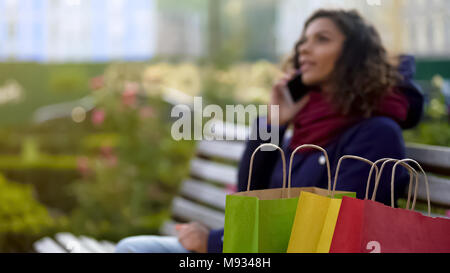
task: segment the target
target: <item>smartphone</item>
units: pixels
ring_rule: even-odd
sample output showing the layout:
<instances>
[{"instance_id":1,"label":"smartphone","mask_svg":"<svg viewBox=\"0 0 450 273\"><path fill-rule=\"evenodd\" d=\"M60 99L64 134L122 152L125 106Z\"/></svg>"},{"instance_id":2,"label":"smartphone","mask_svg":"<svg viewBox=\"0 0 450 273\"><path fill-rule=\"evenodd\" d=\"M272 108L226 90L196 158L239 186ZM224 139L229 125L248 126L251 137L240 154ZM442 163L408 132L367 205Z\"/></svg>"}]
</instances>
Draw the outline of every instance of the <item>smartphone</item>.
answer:
<instances>
[{"instance_id":1,"label":"smartphone","mask_svg":"<svg viewBox=\"0 0 450 273\"><path fill-rule=\"evenodd\" d=\"M309 88L305 85L303 83L301 74L299 74L296 76L291 80L287 83L287 88L292 99L294 103L300 100L309 92Z\"/></svg>"}]
</instances>

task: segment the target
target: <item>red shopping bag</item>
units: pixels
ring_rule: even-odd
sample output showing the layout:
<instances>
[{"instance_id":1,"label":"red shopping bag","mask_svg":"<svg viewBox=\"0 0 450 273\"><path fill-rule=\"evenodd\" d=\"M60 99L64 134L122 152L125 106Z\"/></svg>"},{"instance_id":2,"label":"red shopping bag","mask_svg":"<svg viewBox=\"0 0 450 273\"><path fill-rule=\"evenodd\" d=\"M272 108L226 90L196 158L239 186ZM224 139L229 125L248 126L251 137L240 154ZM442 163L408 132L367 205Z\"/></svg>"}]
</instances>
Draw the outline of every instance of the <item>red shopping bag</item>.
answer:
<instances>
[{"instance_id":1,"label":"red shopping bag","mask_svg":"<svg viewBox=\"0 0 450 273\"><path fill-rule=\"evenodd\" d=\"M389 207L385 205L374 201L375 193L370 200L360 200L353 198L344 196L342 202L330 249L330 253L379 253L383 252L388 253L450 253L450 220L442 218L434 218L420 214L411 210ZM427 191L429 206L428 182L426 175L418 163L410 159L396 161L392 171L391 192L393 187L396 166L401 163L406 162L412 162L418 165L420 171L424 173ZM382 167L376 181L377 187L381 175ZM430 213L430 207L428 207L428 213ZM393 192L391 194L393 200ZM415 202L415 195L413 206Z\"/></svg>"}]
</instances>

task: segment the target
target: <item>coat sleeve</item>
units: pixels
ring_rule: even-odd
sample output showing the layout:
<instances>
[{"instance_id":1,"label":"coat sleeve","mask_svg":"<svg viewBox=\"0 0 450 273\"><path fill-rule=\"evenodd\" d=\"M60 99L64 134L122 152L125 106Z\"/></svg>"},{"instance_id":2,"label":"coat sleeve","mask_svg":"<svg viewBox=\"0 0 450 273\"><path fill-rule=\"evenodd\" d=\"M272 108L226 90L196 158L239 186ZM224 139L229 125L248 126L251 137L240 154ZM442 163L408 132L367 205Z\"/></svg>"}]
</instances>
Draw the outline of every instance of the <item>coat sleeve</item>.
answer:
<instances>
[{"instance_id":1,"label":"coat sleeve","mask_svg":"<svg viewBox=\"0 0 450 273\"><path fill-rule=\"evenodd\" d=\"M385 158L401 159L405 158L405 146L400 127L391 119L383 117L373 118L357 130L347 141L339 156L346 155L355 155L365 158L374 162L380 159ZM362 199L365 197L366 188L369 171L371 166L366 163L352 159L347 159L342 162L339 172L336 189L346 191L356 192L357 198ZM376 201L381 202L387 205L391 205L391 174L393 163L387 163L383 171L377 191L376 196ZM396 173L394 193L395 201L401 193L402 194L408 181L407 173L403 167L397 166ZM375 180L375 173L373 173L370 183L369 194L369 200L372 196ZM379 163L378 167L382 166Z\"/></svg>"},{"instance_id":2,"label":"coat sleeve","mask_svg":"<svg viewBox=\"0 0 450 273\"><path fill-rule=\"evenodd\" d=\"M209 235L208 238L208 253L222 253L223 245L223 238L224 230L223 228L221 229L211 230Z\"/></svg>"}]
</instances>

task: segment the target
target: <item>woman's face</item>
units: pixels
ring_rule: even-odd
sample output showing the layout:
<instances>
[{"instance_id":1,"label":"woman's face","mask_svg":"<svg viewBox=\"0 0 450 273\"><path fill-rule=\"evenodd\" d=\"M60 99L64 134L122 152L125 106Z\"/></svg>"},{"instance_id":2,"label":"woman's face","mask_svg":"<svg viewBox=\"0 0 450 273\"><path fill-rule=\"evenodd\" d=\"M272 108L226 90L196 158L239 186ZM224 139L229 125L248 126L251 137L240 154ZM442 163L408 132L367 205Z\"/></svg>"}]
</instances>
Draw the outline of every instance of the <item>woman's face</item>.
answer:
<instances>
[{"instance_id":1,"label":"woman's face","mask_svg":"<svg viewBox=\"0 0 450 273\"><path fill-rule=\"evenodd\" d=\"M332 72L334 71L335 65L341 54L344 42L346 37L335 24L333 21L327 18L318 18L311 22L308 26L297 49L299 52L299 61L301 68L303 83L306 85L318 85L322 87L330 84Z\"/></svg>"}]
</instances>

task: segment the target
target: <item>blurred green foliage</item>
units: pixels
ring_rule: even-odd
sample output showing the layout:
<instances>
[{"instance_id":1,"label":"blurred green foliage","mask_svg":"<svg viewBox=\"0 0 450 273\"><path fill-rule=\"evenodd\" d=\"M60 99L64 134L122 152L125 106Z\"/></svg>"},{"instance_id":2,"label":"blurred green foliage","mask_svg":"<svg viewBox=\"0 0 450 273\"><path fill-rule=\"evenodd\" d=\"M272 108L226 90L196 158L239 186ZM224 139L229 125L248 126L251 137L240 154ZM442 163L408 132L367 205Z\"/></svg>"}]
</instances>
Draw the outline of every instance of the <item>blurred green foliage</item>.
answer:
<instances>
[{"instance_id":1,"label":"blurred green foliage","mask_svg":"<svg viewBox=\"0 0 450 273\"><path fill-rule=\"evenodd\" d=\"M36 239L44 234L46 230L55 225L55 220L49 214L46 208L36 200L33 194L33 188L29 185L24 185L8 181L4 177L0 175L0 250L8 252L24 252L31 251L29 242Z\"/></svg>"},{"instance_id":2,"label":"blurred green foliage","mask_svg":"<svg viewBox=\"0 0 450 273\"><path fill-rule=\"evenodd\" d=\"M61 92L65 94L76 93L83 93L88 87L89 78L87 77L85 69L80 66L75 67L62 67L56 71L52 71L49 77L49 85L50 91L58 93Z\"/></svg>"},{"instance_id":3,"label":"blurred green foliage","mask_svg":"<svg viewBox=\"0 0 450 273\"><path fill-rule=\"evenodd\" d=\"M21 63L0 63L0 86L4 84L9 80L14 79L23 88L24 92L22 101L17 104L8 104L0 105L0 125L4 126L9 125L15 126L29 122L34 111L39 107L50 104L78 99L89 93L88 87L89 81L88 79L97 75L102 74L107 65L102 63L94 64L87 63L61 64Z\"/></svg>"},{"instance_id":4,"label":"blurred green foliage","mask_svg":"<svg viewBox=\"0 0 450 273\"><path fill-rule=\"evenodd\" d=\"M0 204L0 233L4 233L8 232L15 233L25 232L36 233L40 231L44 227L52 223L52 220L49 216L44 206L43 206L36 201L33 196L31 187L27 185L23 185L7 181L3 176L0 176L0 200L2 200Z\"/></svg>"},{"instance_id":5,"label":"blurred green foliage","mask_svg":"<svg viewBox=\"0 0 450 273\"><path fill-rule=\"evenodd\" d=\"M440 81L444 80L438 76L435 76L426 90L427 91L428 103L425 105L423 121L415 128L404 132L404 137L406 142L412 142L439 146L450 147L450 114L447 109L444 96L440 89L442 88Z\"/></svg>"},{"instance_id":6,"label":"blurred green foliage","mask_svg":"<svg viewBox=\"0 0 450 273\"><path fill-rule=\"evenodd\" d=\"M164 102L158 94L150 95L146 94L140 83L142 69L137 65L111 65L104 73L104 87L92 93L98 103L85 122L92 124L92 129L81 141L84 152L84 165L83 176L72 184L71 189L77 199L77 206L71 214L71 231L76 234L83 234L115 241L131 235L158 233L159 228L163 221L168 219L171 201L182 179L187 176L189 169L189 162L194 150L194 142L176 142L171 138L169 121L171 105Z\"/></svg>"},{"instance_id":7,"label":"blurred green foliage","mask_svg":"<svg viewBox=\"0 0 450 273\"><path fill-rule=\"evenodd\" d=\"M22 157L24 156L10 155L4 155L0 156L0 169L16 170L35 169L52 169L56 170L61 169L67 169L71 170L76 168L76 157L69 155L49 155L41 154L38 156L34 154L32 159L29 154L27 158Z\"/></svg>"},{"instance_id":8,"label":"blurred green foliage","mask_svg":"<svg viewBox=\"0 0 450 273\"><path fill-rule=\"evenodd\" d=\"M446 215L448 208L439 207L433 204L432 204L430 210L432 214L442 215ZM428 204L426 201L418 200L416 204L414 210L416 211L427 212L428 210ZM398 207L401 208L406 208L407 203L407 199L405 198L399 198L397 202L398 202ZM412 201L409 202L411 202L410 205L411 206Z\"/></svg>"},{"instance_id":9,"label":"blurred green foliage","mask_svg":"<svg viewBox=\"0 0 450 273\"><path fill-rule=\"evenodd\" d=\"M140 87L142 72L146 67L139 63L127 64L116 63L103 70L100 81L93 85L87 77L91 72L77 72L83 65L60 66L58 70L52 71L52 65L40 71L42 65L31 65L42 78L32 89L25 79L11 72L8 78L14 78L22 85L26 93L24 102L13 106L24 109L25 114L14 125L5 117L0 122L4 124L0 130L0 169L6 176L19 182L21 186L33 189L36 198L43 208L47 208L56 224L47 226L40 235L28 236L25 232L8 236L0 246L0 252L18 251L32 251L32 243L44 235L65 231L116 241L128 236L139 234L157 233L161 223L169 217L170 204L179 184L189 171L189 161L193 153L195 142L175 142L170 135L170 106L157 94L149 96ZM53 103L76 99L87 95L94 97L97 102L95 109L86 113L86 117L76 123L71 116L53 119L39 124L30 122L33 111L38 107ZM42 90L41 99L30 104L29 97L39 96L34 90ZM6 112L9 105L1 105L0 110ZM71 80L70 74L76 75ZM16 241L21 243L18 248Z\"/></svg>"},{"instance_id":10,"label":"blurred green foliage","mask_svg":"<svg viewBox=\"0 0 450 273\"><path fill-rule=\"evenodd\" d=\"M404 137L406 142L410 142L417 143L440 146L450 147L450 125L448 121L430 121L426 122L421 122L414 130L406 131L404 133Z\"/></svg>"}]
</instances>

